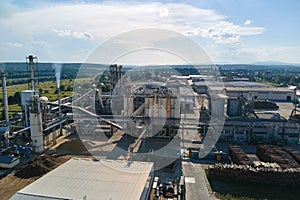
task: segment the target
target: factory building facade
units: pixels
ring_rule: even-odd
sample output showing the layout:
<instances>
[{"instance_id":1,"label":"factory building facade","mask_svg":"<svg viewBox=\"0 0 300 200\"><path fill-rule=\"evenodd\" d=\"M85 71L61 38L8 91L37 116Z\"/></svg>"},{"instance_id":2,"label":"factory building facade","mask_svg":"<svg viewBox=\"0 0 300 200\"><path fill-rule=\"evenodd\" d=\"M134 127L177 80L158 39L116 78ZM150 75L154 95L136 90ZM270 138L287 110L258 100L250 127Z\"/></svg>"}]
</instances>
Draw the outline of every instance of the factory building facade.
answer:
<instances>
[{"instance_id":1,"label":"factory building facade","mask_svg":"<svg viewBox=\"0 0 300 200\"><path fill-rule=\"evenodd\" d=\"M281 101L293 101L295 97L294 95L294 91L292 91L286 88L266 87L241 88L235 87L226 87L225 90L226 91L226 95L230 98L236 98L240 96L242 94L246 97L252 96L254 99L261 100Z\"/></svg>"},{"instance_id":2,"label":"factory building facade","mask_svg":"<svg viewBox=\"0 0 300 200\"><path fill-rule=\"evenodd\" d=\"M233 119L228 118L225 121L221 134L220 139L226 141L230 141L259 143L277 143L275 142L290 144L299 144L299 137L300 129L299 124L290 121L284 120L257 119L251 118L245 118Z\"/></svg>"}]
</instances>

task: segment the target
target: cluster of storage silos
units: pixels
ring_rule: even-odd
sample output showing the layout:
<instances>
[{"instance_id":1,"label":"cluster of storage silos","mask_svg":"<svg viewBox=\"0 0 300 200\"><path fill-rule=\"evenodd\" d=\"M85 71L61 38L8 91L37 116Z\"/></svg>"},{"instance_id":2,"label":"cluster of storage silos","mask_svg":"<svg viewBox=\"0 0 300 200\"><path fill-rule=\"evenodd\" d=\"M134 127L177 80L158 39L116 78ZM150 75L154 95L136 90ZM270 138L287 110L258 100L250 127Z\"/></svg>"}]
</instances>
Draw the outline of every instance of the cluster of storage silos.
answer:
<instances>
[{"instance_id":1,"label":"cluster of storage silos","mask_svg":"<svg viewBox=\"0 0 300 200\"><path fill-rule=\"evenodd\" d=\"M180 119L180 99L169 89L163 86L162 85L151 85L147 85L141 86L137 88L129 95L124 96L124 105L123 116L128 117L136 124L129 123L125 123L124 126L129 132L130 126L139 126L139 124L143 124L147 127L150 126L149 129L155 129L154 127L161 130L166 126L170 126L174 123L168 123L168 120ZM167 129L165 132L169 132Z\"/></svg>"},{"instance_id":2,"label":"cluster of storage silos","mask_svg":"<svg viewBox=\"0 0 300 200\"><path fill-rule=\"evenodd\" d=\"M231 98L227 100L227 115L230 117L241 116L242 114L242 103L240 99L238 98Z\"/></svg>"}]
</instances>

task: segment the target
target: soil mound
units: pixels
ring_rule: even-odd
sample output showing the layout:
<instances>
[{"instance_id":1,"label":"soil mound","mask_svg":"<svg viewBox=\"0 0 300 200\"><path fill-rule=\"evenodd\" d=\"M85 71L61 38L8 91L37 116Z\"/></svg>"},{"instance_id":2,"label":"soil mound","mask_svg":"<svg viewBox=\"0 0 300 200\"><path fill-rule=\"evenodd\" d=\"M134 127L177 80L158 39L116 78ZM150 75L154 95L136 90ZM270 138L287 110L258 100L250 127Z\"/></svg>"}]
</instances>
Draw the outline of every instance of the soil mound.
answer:
<instances>
[{"instance_id":1,"label":"soil mound","mask_svg":"<svg viewBox=\"0 0 300 200\"><path fill-rule=\"evenodd\" d=\"M41 156L28 163L16 172L14 175L20 178L26 178L24 179L31 178L36 176L40 176L47 173L47 172L51 171L54 166L56 166L56 158L53 157L48 155L44 155L42 156Z\"/></svg>"},{"instance_id":2,"label":"soil mound","mask_svg":"<svg viewBox=\"0 0 300 200\"><path fill-rule=\"evenodd\" d=\"M80 138L73 138L63 143L56 148L58 150L66 152L79 153L86 152L87 150L84 145L81 141Z\"/></svg>"}]
</instances>

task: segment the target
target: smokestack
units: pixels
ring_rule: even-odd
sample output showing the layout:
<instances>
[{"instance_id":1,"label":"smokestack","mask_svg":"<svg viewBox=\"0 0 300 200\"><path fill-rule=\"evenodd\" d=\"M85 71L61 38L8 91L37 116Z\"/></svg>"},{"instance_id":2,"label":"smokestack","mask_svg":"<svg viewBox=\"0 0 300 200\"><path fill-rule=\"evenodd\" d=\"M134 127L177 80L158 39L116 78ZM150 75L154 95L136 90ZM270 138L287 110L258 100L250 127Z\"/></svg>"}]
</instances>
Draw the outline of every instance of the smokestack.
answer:
<instances>
[{"instance_id":1,"label":"smokestack","mask_svg":"<svg viewBox=\"0 0 300 200\"><path fill-rule=\"evenodd\" d=\"M35 58L31 55L29 55L28 58L29 62L29 66L31 77L31 86L33 91L35 91L35 86L34 71L34 64L33 59Z\"/></svg>"},{"instance_id":2,"label":"smokestack","mask_svg":"<svg viewBox=\"0 0 300 200\"><path fill-rule=\"evenodd\" d=\"M9 122L8 107L7 91L6 84L6 76L4 72L2 72L2 87L3 97L4 109L4 113L6 125L7 127L9 126Z\"/></svg>"},{"instance_id":3,"label":"smokestack","mask_svg":"<svg viewBox=\"0 0 300 200\"><path fill-rule=\"evenodd\" d=\"M60 87L58 87L57 91L58 89L58 98L59 112L59 120L62 121L62 117L61 106L61 96L60 92L61 94ZM62 136L62 125L60 122L60 136Z\"/></svg>"},{"instance_id":4,"label":"smokestack","mask_svg":"<svg viewBox=\"0 0 300 200\"><path fill-rule=\"evenodd\" d=\"M55 74L57 85L58 97L59 113L59 120L62 120L61 104L61 94L60 87L61 71L62 65L60 64L54 64L52 68L55 70ZM62 136L62 125L60 122L60 136Z\"/></svg>"}]
</instances>

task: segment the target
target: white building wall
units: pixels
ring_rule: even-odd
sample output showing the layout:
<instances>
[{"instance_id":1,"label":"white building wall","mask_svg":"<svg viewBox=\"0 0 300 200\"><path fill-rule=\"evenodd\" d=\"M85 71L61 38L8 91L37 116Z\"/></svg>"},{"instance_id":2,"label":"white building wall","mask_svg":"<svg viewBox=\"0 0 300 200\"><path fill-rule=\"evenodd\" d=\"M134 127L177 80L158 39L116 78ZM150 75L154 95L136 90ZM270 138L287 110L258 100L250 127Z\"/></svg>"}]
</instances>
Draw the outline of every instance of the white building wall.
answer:
<instances>
[{"instance_id":1,"label":"white building wall","mask_svg":"<svg viewBox=\"0 0 300 200\"><path fill-rule=\"evenodd\" d=\"M246 99L252 92L252 96L259 100L264 100L283 101L287 101L289 98L291 101L294 100L294 92L292 91L285 91L287 92L277 91L279 92L272 90L274 91L268 91L268 89L265 90L267 91L255 91L257 90L249 91L243 91L243 89L242 89L239 91L230 91L230 89L229 89L226 94L229 98L236 98L240 96L241 92Z\"/></svg>"}]
</instances>

